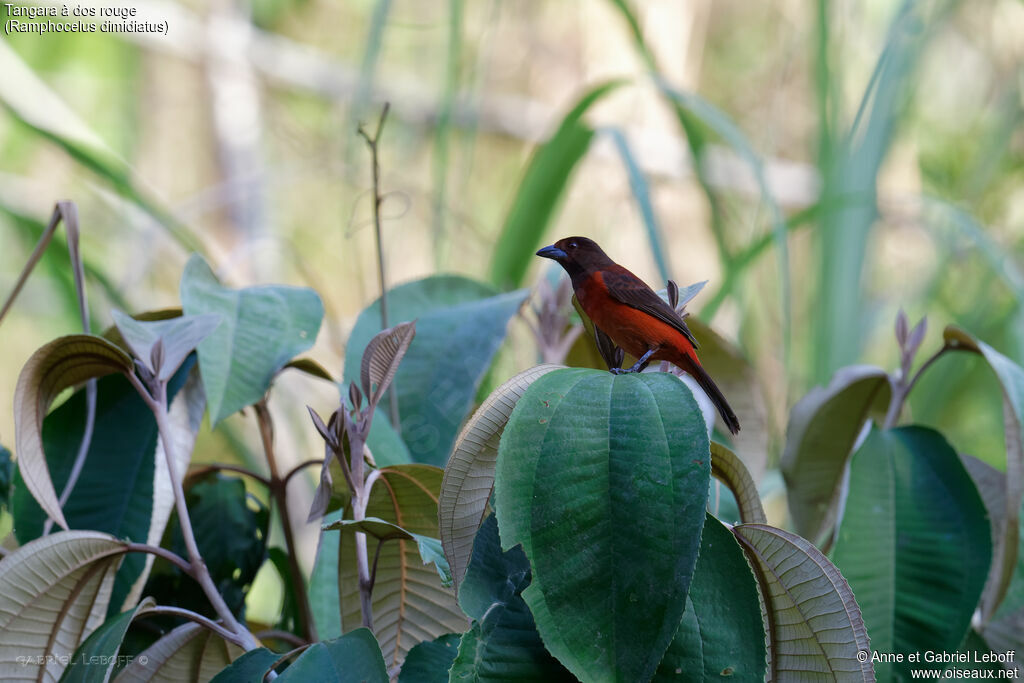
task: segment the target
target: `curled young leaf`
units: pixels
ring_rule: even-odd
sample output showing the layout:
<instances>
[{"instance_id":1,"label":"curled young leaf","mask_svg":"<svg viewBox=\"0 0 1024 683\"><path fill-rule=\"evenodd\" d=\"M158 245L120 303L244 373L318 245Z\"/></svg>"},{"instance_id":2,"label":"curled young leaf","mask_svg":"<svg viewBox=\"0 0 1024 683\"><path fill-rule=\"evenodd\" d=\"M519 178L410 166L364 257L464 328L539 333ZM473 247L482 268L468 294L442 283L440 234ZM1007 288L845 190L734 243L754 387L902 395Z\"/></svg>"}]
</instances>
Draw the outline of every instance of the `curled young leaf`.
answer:
<instances>
[{"instance_id":1,"label":"curled young leaf","mask_svg":"<svg viewBox=\"0 0 1024 683\"><path fill-rule=\"evenodd\" d=\"M360 381L363 393L371 406L376 406L394 377L400 363L416 334L415 321L401 323L378 333L371 339L363 353L360 372Z\"/></svg>"},{"instance_id":2,"label":"curled young leaf","mask_svg":"<svg viewBox=\"0 0 1024 683\"><path fill-rule=\"evenodd\" d=\"M735 497L740 514L741 520L745 523L766 523L767 521L757 488L748 470L741 460L728 448L718 442L711 442L710 447L712 458L712 475L727 485Z\"/></svg>"},{"instance_id":3,"label":"curled young leaf","mask_svg":"<svg viewBox=\"0 0 1024 683\"><path fill-rule=\"evenodd\" d=\"M68 527L60 506L46 462L42 441L42 422L53 400L66 388L116 372L130 374L133 370L133 360L121 349L102 338L90 335L72 335L59 338L40 348L30 357L21 371L15 393L16 450L19 469L27 487L49 517L66 530Z\"/></svg>"}]
</instances>

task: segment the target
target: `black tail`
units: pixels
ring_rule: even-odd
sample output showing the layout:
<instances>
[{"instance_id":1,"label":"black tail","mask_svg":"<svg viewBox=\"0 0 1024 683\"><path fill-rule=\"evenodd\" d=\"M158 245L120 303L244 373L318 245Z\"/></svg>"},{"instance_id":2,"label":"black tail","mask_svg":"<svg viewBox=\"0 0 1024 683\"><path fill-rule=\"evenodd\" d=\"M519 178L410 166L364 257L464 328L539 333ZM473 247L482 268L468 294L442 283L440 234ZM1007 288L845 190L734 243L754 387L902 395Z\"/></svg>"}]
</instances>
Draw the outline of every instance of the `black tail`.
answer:
<instances>
[{"instance_id":1,"label":"black tail","mask_svg":"<svg viewBox=\"0 0 1024 683\"><path fill-rule=\"evenodd\" d=\"M679 366L693 377L708 396L720 414L729 430L732 434L736 434L740 429L738 419L721 391L703 367L686 356L684 363Z\"/></svg>"}]
</instances>

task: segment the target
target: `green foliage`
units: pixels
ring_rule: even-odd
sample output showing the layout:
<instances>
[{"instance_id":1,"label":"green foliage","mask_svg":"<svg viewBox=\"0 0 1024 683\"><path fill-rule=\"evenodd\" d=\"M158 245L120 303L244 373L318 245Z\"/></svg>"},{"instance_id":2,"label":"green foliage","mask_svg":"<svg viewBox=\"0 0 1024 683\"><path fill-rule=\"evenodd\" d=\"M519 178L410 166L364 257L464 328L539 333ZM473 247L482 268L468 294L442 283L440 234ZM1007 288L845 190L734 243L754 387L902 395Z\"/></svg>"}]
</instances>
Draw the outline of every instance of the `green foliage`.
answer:
<instances>
[{"instance_id":1,"label":"green foliage","mask_svg":"<svg viewBox=\"0 0 1024 683\"><path fill-rule=\"evenodd\" d=\"M266 545L270 513L265 505L245 491L245 484L241 479L213 473L193 483L186 495L197 544L218 589L232 612L242 614L245 595L267 555ZM173 598L173 602L200 613L213 614L203 593L192 579L184 575L177 567L169 566L163 571L154 571L145 592L163 601ZM169 547L181 556L187 556L179 522L174 518L169 528Z\"/></svg>"},{"instance_id":2,"label":"green foliage","mask_svg":"<svg viewBox=\"0 0 1024 683\"><path fill-rule=\"evenodd\" d=\"M741 549L732 535L717 519L708 514L701 538L701 546L682 621L652 681L701 681L714 680L718 677L731 677L735 680L763 680L765 673L764 627L761 617L757 585Z\"/></svg>"},{"instance_id":3,"label":"green foliage","mask_svg":"<svg viewBox=\"0 0 1024 683\"><path fill-rule=\"evenodd\" d=\"M408 653L399 676L399 683L449 683L449 671L456 656L460 640L460 634L447 634L430 641L423 641L418 644Z\"/></svg>"},{"instance_id":4,"label":"green foliage","mask_svg":"<svg viewBox=\"0 0 1024 683\"><path fill-rule=\"evenodd\" d=\"M211 418L214 425L233 413L260 400L268 389L275 375L296 355L313 346L324 314L320 296L310 289L278 286L250 287L239 291L223 287L200 256L194 255L186 266L181 283L182 306L186 315L221 314L221 324L198 345L199 362Z\"/></svg>"},{"instance_id":5,"label":"green foliage","mask_svg":"<svg viewBox=\"0 0 1024 683\"><path fill-rule=\"evenodd\" d=\"M11 499L13 479L15 469L10 450L0 445L0 510L5 510L11 508Z\"/></svg>"},{"instance_id":6,"label":"green foliage","mask_svg":"<svg viewBox=\"0 0 1024 683\"><path fill-rule=\"evenodd\" d=\"M416 320L416 336L395 377L392 391L397 392L401 435L414 461L440 466L445 463L458 429L472 405L476 390L505 336L508 323L527 295L523 290L499 295L492 287L464 278L453 276L435 276L393 288L388 294L389 325L401 320ZM344 382L357 381L363 349L374 335L381 330L379 299L361 313L351 334L346 350ZM387 412L388 402L383 401L380 412Z\"/></svg>"},{"instance_id":7,"label":"green foliage","mask_svg":"<svg viewBox=\"0 0 1024 683\"><path fill-rule=\"evenodd\" d=\"M851 460L850 487L833 559L858 597L873 648L881 652L906 654L928 650L953 652L965 637L987 576L992 551L991 534L983 503L956 453L939 433L922 427L902 427L891 431L873 431ZM875 668L880 677L887 680L891 673L909 677L910 663L897 664L879 663Z\"/></svg>"},{"instance_id":8,"label":"green foliage","mask_svg":"<svg viewBox=\"0 0 1024 683\"><path fill-rule=\"evenodd\" d=\"M380 649L372 633L365 629L357 629L340 638L316 643L307 648L278 679L282 683L307 683L311 681L319 681L325 683L388 683L388 675Z\"/></svg>"},{"instance_id":9,"label":"green foliage","mask_svg":"<svg viewBox=\"0 0 1024 683\"><path fill-rule=\"evenodd\" d=\"M618 375L587 369L563 369L539 377L520 398L502 437L495 481L495 499L504 548L521 542L533 570L533 582L523 594L549 649L576 675L589 680L646 680L654 673L680 622L698 551L710 473L710 454L705 421L691 393L678 379L666 374ZM626 519L639 521L625 530Z\"/></svg>"},{"instance_id":10,"label":"green foliage","mask_svg":"<svg viewBox=\"0 0 1024 683\"><path fill-rule=\"evenodd\" d=\"M576 680L545 648L522 594L531 581L530 565L521 547L517 545L507 551L502 551L495 517L491 514L480 527L474 542L472 558L460 590L459 603L464 612L473 619L471 630L462 635L457 654L450 666L452 681L520 681L524 680L571 681Z\"/></svg>"},{"instance_id":11,"label":"green foliage","mask_svg":"<svg viewBox=\"0 0 1024 683\"><path fill-rule=\"evenodd\" d=\"M157 539L162 535L166 517L154 519L154 481L157 453L157 429L155 420L145 404L123 376L112 375L98 380L96 417L90 446L80 478L63 508L64 514L71 528L96 530L139 542L147 541L155 522ZM43 440L47 466L57 489L63 490L79 449L86 419L86 399L84 389L73 394L43 421ZM46 515L26 488L19 470L15 475L12 511L17 521L14 532L18 542L23 544L41 536ZM111 617L120 612L132 586L144 572L147 558L139 553L125 557L116 579L110 605ZM178 371L169 384L169 399L174 401L196 362L193 355ZM192 430L199 429L197 419Z\"/></svg>"}]
</instances>

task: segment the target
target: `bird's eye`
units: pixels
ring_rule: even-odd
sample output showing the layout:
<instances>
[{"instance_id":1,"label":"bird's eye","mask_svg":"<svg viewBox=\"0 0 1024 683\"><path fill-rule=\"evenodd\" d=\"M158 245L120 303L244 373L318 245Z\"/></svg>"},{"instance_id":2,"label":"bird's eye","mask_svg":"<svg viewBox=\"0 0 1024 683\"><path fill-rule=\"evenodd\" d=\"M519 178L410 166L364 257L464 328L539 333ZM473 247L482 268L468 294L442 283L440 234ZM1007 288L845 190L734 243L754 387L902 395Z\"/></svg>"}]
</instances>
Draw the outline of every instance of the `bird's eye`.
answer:
<instances>
[{"instance_id":1,"label":"bird's eye","mask_svg":"<svg viewBox=\"0 0 1024 683\"><path fill-rule=\"evenodd\" d=\"M578 244L574 241L575 242L570 242L569 245L570 248L574 249L578 248Z\"/></svg>"}]
</instances>

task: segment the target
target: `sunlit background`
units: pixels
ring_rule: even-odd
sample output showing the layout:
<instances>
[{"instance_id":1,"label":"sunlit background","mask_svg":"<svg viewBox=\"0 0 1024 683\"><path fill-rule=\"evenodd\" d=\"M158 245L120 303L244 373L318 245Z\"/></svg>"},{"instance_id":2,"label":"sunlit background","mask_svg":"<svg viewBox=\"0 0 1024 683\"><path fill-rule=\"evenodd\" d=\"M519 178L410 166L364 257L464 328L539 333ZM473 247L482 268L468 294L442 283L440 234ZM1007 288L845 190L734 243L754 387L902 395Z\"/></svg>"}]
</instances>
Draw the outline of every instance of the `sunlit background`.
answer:
<instances>
[{"instance_id":1,"label":"sunlit background","mask_svg":"<svg viewBox=\"0 0 1024 683\"><path fill-rule=\"evenodd\" d=\"M389 286L441 271L458 273L505 288L533 286L550 263L529 257L536 248L568 234L584 234L653 285L711 280L689 309L742 349L753 365L768 403L767 462L777 462L792 403L843 365L864 362L896 367L893 319L901 306L913 322L927 313L929 329L922 354L938 349L946 324L961 325L1019 362L1024 362L1024 276L1017 262L1024 233L1024 4L1016 0L981 2L658 0L628 3L611 0L437 0L275 0L188 2L133 0L141 19L168 22L168 34L5 35L0 40L0 298L6 298L58 199L78 203L94 333L109 325L111 306L135 312L179 305L178 281L189 252L199 249L232 286L278 282L314 287L328 312L313 356L339 376L346 338L359 312L380 294L374 238L369 154L357 126L374 133L384 102L391 103L380 142L384 203L383 250ZM12 398L18 371L34 349L58 335L81 331L67 257L60 233L0 329L0 443L13 444ZM915 421L942 425L958 450L998 462L1003 448L998 386L984 365L958 354L931 369L910 402ZM575 123L591 143L548 147L565 165L561 178L547 178L516 220L510 220L531 155L593 87L622 79ZM307 402L328 410L335 394L302 378L288 378L274 400L284 458L293 462L322 455L304 414ZM523 321L516 320L498 366L507 375L536 361L536 349ZM209 435L201 440L198 459L231 459L238 455ZM502 277L512 261L529 262L525 278ZM297 510L307 505L313 479L295 495ZM228 421L255 437L249 416Z\"/></svg>"}]
</instances>

